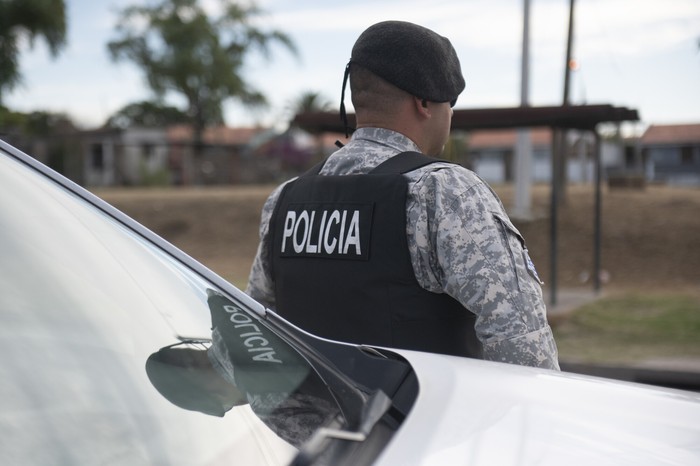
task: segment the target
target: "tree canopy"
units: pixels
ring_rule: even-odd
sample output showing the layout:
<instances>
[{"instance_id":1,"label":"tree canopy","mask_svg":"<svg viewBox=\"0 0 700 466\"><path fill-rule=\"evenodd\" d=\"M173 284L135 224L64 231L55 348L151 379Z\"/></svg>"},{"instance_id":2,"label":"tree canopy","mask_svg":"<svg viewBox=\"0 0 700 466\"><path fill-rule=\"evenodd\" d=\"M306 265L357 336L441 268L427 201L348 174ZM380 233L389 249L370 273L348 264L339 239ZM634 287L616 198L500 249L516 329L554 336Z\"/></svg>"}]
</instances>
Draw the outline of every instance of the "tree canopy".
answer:
<instances>
[{"instance_id":1,"label":"tree canopy","mask_svg":"<svg viewBox=\"0 0 700 466\"><path fill-rule=\"evenodd\" d=\"M313 112L329 111L333 108L333 104L320 93L315 91L308 90L303 92L294 100L290 104L290 109L294 116L304 113Z\"/></svg>"},{"instance_id":2,"label":"tree canopy","mask_svg":"<svg viewBox=\"0 0 700 466\"><path fill-rule=\"evenodd\" d=\"M151 101L143 101L132 103L125 106L116 112L105 122L105 126L124 129L132 126L149 127L163 127L179 123L185 123L189 122L188 116L178 108Z\"/></svg>"},{"instance_id":3,"label":"tree canopy","mask_svg":"<svg viewBox=\"0 0 700 466\"><path fill-rule=\"evenodd\" d=\"M62 132L70 132L75 130L75 125L69 116L63 113L57 113L46 111L35 111L26 113L12 110L0 105L0 126L5 133L13 133L19 135L30 137L43 137Z\"/></svg>"},{"instance_id":4,"label":"tree canopy","mask_svg":"<svg viewBox=\"0 0 700 466\"><path fill-rule=\"evenodd\" d=\"M56 57L67 44L66 36L67 26L64 0L0 0L0 104L4 93L11 90L21 82L22 78L19 66L19 58L21 42L25 39L32 47L37 37L43 38L47 45L52 56Z\"/></svg>"},{"instance_id":5,"label":"tree canopy","mask_svg":"<svg viewBox=\"0 0 700 466\"><path fill-rule=\"evenodd\" d=\"M121 11L119 21L116 27L117 38L109 42L108 47L113 60L129 60L141 68L151 89L159 99L170 93L184 97L188 106L186 111L194 128L196 144L200 143L204 127L223 122L223 102L231 97L246 105L262 105L266 103L265 96L243 78L244 59L252 52L259 52L269 59L271 43L277 42L295 54L295 45L286 34L277 30L261 30L254 20L263 13L254 3L243 5L231 0L218 0L218 13L212 13L198 0L162 0L149 6L130 6Z\"/></svg>"}]
</instances>

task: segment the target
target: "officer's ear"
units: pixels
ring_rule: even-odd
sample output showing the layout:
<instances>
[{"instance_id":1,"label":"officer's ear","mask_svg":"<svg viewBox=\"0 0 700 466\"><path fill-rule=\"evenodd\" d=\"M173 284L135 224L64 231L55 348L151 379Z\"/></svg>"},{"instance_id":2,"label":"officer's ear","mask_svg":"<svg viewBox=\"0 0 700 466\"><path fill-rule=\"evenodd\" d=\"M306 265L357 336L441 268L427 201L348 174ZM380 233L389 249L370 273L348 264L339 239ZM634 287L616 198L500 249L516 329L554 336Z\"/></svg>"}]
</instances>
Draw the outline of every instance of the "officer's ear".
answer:
<instances>
[{"instance_id":1,"label":"officer's ear","mask_svg":"<svg viewBox=\"0 0 700 466\"><path fill-rule=\"evenodd\" d=\"M413 97L416 110L420 116L427 119L431 118L432 114L428 101L426 99L422 99L417 97Z\"/></svg>"}]
</instances>

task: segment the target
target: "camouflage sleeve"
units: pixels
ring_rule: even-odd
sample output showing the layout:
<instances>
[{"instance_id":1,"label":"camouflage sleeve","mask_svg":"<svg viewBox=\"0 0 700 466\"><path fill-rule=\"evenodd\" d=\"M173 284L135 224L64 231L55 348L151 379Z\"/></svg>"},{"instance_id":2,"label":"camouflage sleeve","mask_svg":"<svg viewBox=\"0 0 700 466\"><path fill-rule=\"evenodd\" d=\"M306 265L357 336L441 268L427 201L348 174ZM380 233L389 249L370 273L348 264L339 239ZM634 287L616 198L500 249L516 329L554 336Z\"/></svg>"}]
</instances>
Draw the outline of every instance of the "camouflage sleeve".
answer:
<instances>
[{"instance_id":1,"label":"camouflage sleeve","mask_svg":"<svg viewBox=\"0 0 700 466\"><path fill-rule=\"evenodd\" d=\"M546 311L539 279L527 253L523 238L508 218L499 199L483 181L467 170L433 170L413 185L407 206L408 222L407 230L414 270L419 283L430 291L447 293L459 301L477 317L475 327L476 333L483 345L484 359L523 365L559 369L556 345L546 317Z\"/></svg>"},{"instance_id":2,"label":"camouflage sleeve","mask_svg":"<svg viewBox=\"0 0 700 466\"><path fill-rule=\"evenodd\" d=\"M253 262L249 276L248 284L245 292L251 297L270 309L275 309L275 303L274 284L271 277L270 264L268 263L269 251L267 238L269 230L269 223L275 206L283 185L275 189L270 195L266 201L262 209L259 233L259 243L256 255Z\"/></svg>"}]
</instances>

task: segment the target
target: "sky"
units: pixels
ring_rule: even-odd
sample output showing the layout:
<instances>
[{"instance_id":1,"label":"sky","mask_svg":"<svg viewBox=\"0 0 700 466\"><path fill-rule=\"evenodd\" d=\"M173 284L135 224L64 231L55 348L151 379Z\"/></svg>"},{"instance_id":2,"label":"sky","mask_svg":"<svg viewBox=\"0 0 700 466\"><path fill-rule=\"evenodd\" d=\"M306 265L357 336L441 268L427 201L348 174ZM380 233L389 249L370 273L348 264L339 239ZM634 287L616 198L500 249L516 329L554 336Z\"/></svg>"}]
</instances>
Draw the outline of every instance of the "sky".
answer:
<instances>
[{"instance_id":1,"label":"sky","mask_svg":"<svg viewBox=\"0 0 700 466\"><path fill-rule=\"evenodd\" d=\"M264 110L251 111L232 100L225 105L225 122L231 126L269 125L282 127L290 118L290 104L305 92L316 92L339 108L343 72L356 37L369 26L383 20L404 20L421 24L449 38L457 51L467 85L455 108L517 107L521 102L521 76L523 0L257 0L266 13L259 19L261 28L277 28L290 35L300 53L296 57L280 46L273 47L270 61L252 55L244 70L244 79L266 95L271 105ZM642 122L635 127L657 124L700 123L700 0L576 0L573 51L578 67L571 77L570 99L573 104L608 104L638 109ZM19 111L45 110L68 113L81 127L92 128L101 125L110 115L127 104L151 97L140 70L130 63L110 61L106 43L117 36L114 31L118 10L144 0L66 0L68 17L68 47L54 60L41 40L32 47L24 43L20 63L24 84L5 97L5 105ZM564 75L569 8L569 0L530 0L530 49L528 103L534 106L560 105L563 100ZM176 96L167 97L170 104L183 106L184 102ZM201 0L212 12L218 0ZM352 109L348 95L346 105Z\"/></svg>"}]
</instances>

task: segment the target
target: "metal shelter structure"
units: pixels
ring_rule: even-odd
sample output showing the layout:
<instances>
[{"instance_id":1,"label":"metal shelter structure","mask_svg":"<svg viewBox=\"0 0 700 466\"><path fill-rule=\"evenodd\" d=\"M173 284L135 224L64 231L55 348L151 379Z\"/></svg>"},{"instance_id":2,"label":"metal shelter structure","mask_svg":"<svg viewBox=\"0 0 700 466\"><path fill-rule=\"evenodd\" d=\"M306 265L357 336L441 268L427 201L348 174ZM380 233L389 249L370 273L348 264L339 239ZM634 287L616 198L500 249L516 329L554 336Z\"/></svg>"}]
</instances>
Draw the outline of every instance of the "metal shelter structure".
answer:
<instances>
[{"instance_id":1,"label":"metal shelter structure","mask_svg":"<svg viewBox=\"0 0 700 466\"><path fill-rule=\"evenodd\" d=\"M546 127L556 130L572 129L593 132L595 139L594 164L595 181L593 265L593 285L596 294L600 289L601 241L601 210L602 206L601 189L602 176L601 155L601 137L597 130L599 123L619 123L627 121L639 121L638 110L604 104L599 105L575 105L532 107L526 106L502 108L464 109L455 110L452 119L452 129L471 130ZM557 301L558 221L559 200L557 194L559 190L557 173L563 157L552 147L552 175L550 217L550 266L551 304L555 305ZM297 115L292 124L313 133L332 132L344 132L345 128L337 112L317 112ZM348 124L351 128L355 126L355 114L348 114Z\"/></svg>"}]
</instances>

